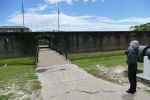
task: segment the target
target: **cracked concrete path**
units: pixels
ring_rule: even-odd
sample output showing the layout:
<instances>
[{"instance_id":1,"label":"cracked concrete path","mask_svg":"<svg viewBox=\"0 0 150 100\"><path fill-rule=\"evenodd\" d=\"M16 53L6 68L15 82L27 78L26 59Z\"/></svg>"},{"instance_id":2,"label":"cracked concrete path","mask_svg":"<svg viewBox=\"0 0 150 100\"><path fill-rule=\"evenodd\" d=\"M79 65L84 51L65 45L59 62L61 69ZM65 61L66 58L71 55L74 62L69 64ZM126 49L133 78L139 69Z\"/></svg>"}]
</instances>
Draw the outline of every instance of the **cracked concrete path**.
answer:
<instances>
[{"instance_id":1,"label":"cracked concrete path","mask_svg":"<svg viewBox=\"0 0 150 100\"><path fill-rule=\"evenodd\" d=\"M38 76L42 86L41 93L43 100L147 100L150 98L150 94L147 93L142 90L137 90L137 93L134 95L128 94L125 92L128 88L128 86L123 86L109 82L96 78L86 72L75 65L70 63L69 61L65 60L65 58L54 51L50 50L43 50L39 52L39 61L38 65L41 66L36 69Z\"/></svg>"}]
</instances>

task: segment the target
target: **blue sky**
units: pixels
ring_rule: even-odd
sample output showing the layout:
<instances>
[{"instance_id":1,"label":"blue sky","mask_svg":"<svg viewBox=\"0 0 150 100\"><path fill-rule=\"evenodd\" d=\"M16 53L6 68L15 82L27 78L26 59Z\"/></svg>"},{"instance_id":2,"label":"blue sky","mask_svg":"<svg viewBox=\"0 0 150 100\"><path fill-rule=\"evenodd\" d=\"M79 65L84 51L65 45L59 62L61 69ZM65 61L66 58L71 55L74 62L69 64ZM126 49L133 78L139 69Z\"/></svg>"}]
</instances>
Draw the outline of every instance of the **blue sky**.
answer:
<instances>
[{"instance_id":1,"label":"blue sky","mask_svg":"<svg viewBox=\"0 0 150 100\"><path fill-rule=\"evenodd\" d=\"M34 31L38 30L42 31L47 30L53 31L51 30L57 30L57 4L59 1L60 5L60 29L64 31L116 31L116 30L120 31L129 30L129 27L133 25L137 25L146 23L150 22L150 15L149 10L150 8L149 3L150 5L150 0L22 0L24 1L25 17L25 25L30 28ZM0 18L1 20L0 25L22 25L21 4L21 0L0 0Z\"/></svg>"}]
</instances>

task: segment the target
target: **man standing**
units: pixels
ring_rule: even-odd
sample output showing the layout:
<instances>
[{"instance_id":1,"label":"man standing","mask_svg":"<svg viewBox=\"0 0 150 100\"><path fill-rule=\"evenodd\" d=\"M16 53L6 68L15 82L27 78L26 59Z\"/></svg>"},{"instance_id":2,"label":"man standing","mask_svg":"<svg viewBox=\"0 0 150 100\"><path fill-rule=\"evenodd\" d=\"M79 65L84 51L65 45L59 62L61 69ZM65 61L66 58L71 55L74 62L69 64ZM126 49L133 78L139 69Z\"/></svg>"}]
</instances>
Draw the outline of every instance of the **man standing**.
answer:
<instances>
[{"instance_id":1,"label":"man standing","mask_svg":"<svg viewBox=\"0 0 150 100\"><path fill-rule=\"evenodd\" d=\"M136 79L137 65L138 51L139 42L135 40L131 41L130 45L127 51L126 52L127 57L128 71L128 77L130 84L130 88L125 92L133 94L136 92L137 81Z\"/></svg>"}]
</instances>

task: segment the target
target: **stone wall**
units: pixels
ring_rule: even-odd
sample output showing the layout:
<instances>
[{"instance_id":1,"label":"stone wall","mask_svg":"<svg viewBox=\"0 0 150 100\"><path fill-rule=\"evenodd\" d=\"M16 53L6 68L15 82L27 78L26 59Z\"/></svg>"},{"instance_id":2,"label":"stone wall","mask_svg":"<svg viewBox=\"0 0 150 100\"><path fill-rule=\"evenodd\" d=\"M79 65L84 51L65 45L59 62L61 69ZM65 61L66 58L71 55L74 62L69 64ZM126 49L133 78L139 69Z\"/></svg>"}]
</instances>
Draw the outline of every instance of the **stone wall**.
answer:
<instances>
[{"instance_id":1,"label":"stone wall","mask_svg":"<svg viewBox=\"0 0 150 100\"><path fill-rule=\"evenodd\" d=\"M35 54L37 40L42 38L43 40L44 38L47 39L50 43L50 47L58 50L61 51L67 50L69 52L89 52L96 51L113 50L117 50L126 49L128 46L130 42L130 41L135 39L139 41L141 45L150 45L150 32L139 32L121 31L117 31L115 32L42 32L36 33L38 32L20 33L0 33L0 57L12 57L16 56L33 55Z\"/></svg>"},{"instance_id":2,"label":"stone wall","mask_svg":"<svg viewBox=\"0 0 150 100\"><path fill-rule=\"evenodd\" d=\"M0 57L10 57L23 56L34 55L35 53L35 44L34 37L33 35L23 34L13 33L15 34L11 33L8 33L4 34L0 33Z\"/></svg>"},{"instance_id":3,"label":"stone wall","mask_svg":"<svg viewBox=\"0 0 150 100\"><path fill-rule=\"evenodd\" d=\"M54 44L55 48L64 49L66 48L68 51L69 52L89 52L96 51L113 50L119 50L126 49L129 45L130 41L135 39L139 41L141 45L150 45L150 32L124 32L118 31L120 32L70 32L58 34L55 34Z\"/></svg>"}]
</instances>

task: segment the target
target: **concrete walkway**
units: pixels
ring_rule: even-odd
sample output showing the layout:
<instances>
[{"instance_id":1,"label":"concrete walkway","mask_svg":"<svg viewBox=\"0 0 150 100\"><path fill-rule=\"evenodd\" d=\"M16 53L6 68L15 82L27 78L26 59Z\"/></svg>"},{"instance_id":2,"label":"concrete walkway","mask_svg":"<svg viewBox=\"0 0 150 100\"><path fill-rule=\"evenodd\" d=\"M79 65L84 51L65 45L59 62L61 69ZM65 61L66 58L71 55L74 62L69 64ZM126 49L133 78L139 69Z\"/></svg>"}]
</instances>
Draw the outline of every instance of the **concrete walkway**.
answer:
<instances>
[{"instance_id":1,"label":"concrete walkway","mask_svg":"<svg viewBox=\"0 0 150 100\"><path fill-rule=\"evenodd\" d=\"M41 66L36 69L38 76L38 77L41 82L42 87L41 91L41 95L43 99L44 100L149 100L150 96L150 94L147 93L141 90L137 90L137 92L135 95L129 94L128 94L125 92L128 88L128 86L123 86L109 82L96 78L86 72L75 65L70 63L70 62L65 60L65 58L54 51L50 50L41 50L39 54L39 61L38 65Z\"/></svg>"}]
</instances>

